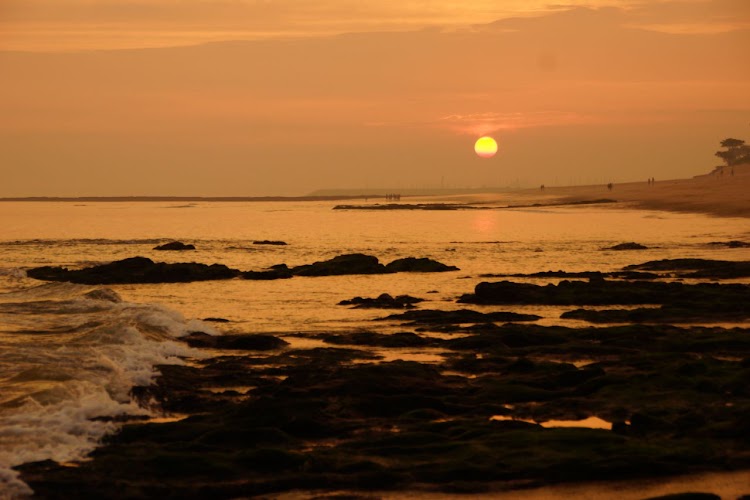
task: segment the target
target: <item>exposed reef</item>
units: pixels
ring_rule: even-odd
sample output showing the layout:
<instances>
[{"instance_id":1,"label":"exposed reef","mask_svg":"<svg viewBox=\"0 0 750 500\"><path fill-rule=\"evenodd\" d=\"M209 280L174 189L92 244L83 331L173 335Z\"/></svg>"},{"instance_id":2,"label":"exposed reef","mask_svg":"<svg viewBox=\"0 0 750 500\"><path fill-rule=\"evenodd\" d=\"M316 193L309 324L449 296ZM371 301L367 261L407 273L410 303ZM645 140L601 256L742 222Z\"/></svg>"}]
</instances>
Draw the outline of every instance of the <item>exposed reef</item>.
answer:
<instances>
[{"instance_id":1,"label":"exposed reef","mask_svg":"<svg viewBox=\"0 0 750 500\"><path fill-rule=\"evenodd\" d=\"M651 261L641 264L627 266L625 270L636 270L670 272L676 277L685 278L719 279L745 278L750 277L750 261L735 261L700 259L662 259L664 260Z\"/></svg>"},{"instance_id":2,"label":"exposed reef","mask_svg":"<svg viewBox=\"0 0 750 500\"><path fill-rule=\"evenodd\" d=\"M730 248L750 248L750 243L742 241L736 240L729 240L731 241L720 242L722 241L712 242L708 245L716 246L720 246Z\"/></svg>"},{"instance_id":3,"label":"exposed reef","mask_svg":"<svg viewBox=\"0 0 750 500\"><path fill-rule=\"evenodd\" d=\"M489 207L481 207L465 204L441 203L400 204L398 203L388 203L390 204L337 205L332 208L335 210L439 210L443 211L448 210L471 210L486 209Z\"/></svg>"},{"instance_id":4,"label":"exposed reef","mask_svg":"<svg viewBox=\"0 0 750 500\"><path fill-rule=\"evenodd\" d=\"M594 199L592 200L583 200L549 203L540 203L494 206L489 206L485 204L434 203L402 204L398 203L378 204L346 205L337 205L332 208L335 210L443 210L480 210L503 209L536 208L585 205L615 203L618 200L610 199Z\"/></svg>"},{"instance_id":5,"label":"exposed reef","mask_svg":"<svg viewBox=\"0 0 750 500\"><path fill-rule=\"evenodd\" d=\"M197 248L191 244L186 244L179 241L174 241L154 247L153 250L166 251L177 251L194 250Z\"/></svg>"},{"instance_id":6,"label":"exposed reef","mask_svg":"<svg viewBox=\"0 0 750 500\"><path fill-rule=\"evenodd\" d=\"M280 246L284 246L288 245L285 241L277 240L257 240L252 242L255 245L269 245Z\"/></svg>"},{"instance_id":7,"label":"exposed reef","mask_svg":"<svg viewBox=\"0 0 750 500\"><path fill-rule=\"evenodd\" d=\"M625 250L643 250L648 249L648 247L638 243L632 242L623 243L619 244L609 247L602 248L602 250L627 251Z\"/></svg>"},{"instance_id":8,"label":"exposed reef","mask_svg":"<svg viewBox=\"0 0 750 500\"><path fill-rule=\"evenodd\" d=\"M382 274L402 272L443 272L459 270L456 266L451 266L426 258L413 258L413 257L398 259L386 265L381 264L377 257L361 254L346 254L324 261L319 261L312 264L297 266L289 269L292 275L299 276L325 276L359 274Z\"/></svg>"},{"instance_id":9,"label":"exposed reef","mask_svg":"<svg viewBox=\"0 0 750 500\"><path fill-rule=\"evenodd\" d=\"M574 278L597 279L609 278L631 280L649 280L659 278L660 274L646 272L630 271L601 272L595 271L568 272L560 270L556 271L547 271L525 274L518 273L516 274L482 274L478 276L481 278L509 277L536 278Z\"/></svg>"},{"instance_id":10,"label":"exposed reef","mask_svg":"<svg viewBox=\"0 0 750 500\"><path fill-rule=\"evenodd\" d=\"M523 325L508 325L478 331L467 337L444 340L403 332L391 335L368 332L315 335L336 347L309 349L276 348L265 353L250 350L195 362L193 366L162 365L156 385L133 389L135 398L189 418L169 423L130 423L74 468L47 461L20 466L21 476L41 498L236 498L296 491L310 497L341 491L366 492L409 491L471 494L562 482L640 478L750 467L750 393L746 382L750 368L750 330L640 326L577 329ZM444 349L444 362L431 364L403 361L381 362L367 348L392 349L427 346ZM578 421L596 415L602 428L556 427L556 421Z\"/></svg>"},{"instance_id":11,"label":"exposed reef","mask_svg":"<svg viewBox=\"0 0 750 500\"><path fill-rule=\"evenodd\" d=\"M496 282L482 282L477 285L473 294L465 294L458 301L463 303L486 304L600 305L679 304L685 307L715 308L719 310L738 310L746 306L750 300L750 286L741 284L726 284L722 285L709 283L685 284L679 282L611 281L597 278L586 281L562 281L558 284L539 285L506 281Z\"/></svg>"},{"instance_id":12,"label":"exposed reef","mask_svg":"<svg viewBox=\"0 0 750 500\"><path fill-rule=\"evenodd\" d=\"M339 305L352 305L356 308L370 308L393 309L404 309L413 308L415 304L423 301L423 299L406 295L399 295L394 297L386 293L384 293L375 298L369 298L355 297L351 299L339 301Z\"/></svg>"},{"instance_id":13,"label":"exposed reef","mask_svg":"<svg viewBox=\"0 0 750 500\"><path fill-rule=\"evenodd\" d=\"M134 257L77 270L47 266L29 269L26 274L32 278L50 281L64 281L85 284L115 284L184 282L229 279L237 277L252 280L263 280L286 279L295 276L327 276L361 274L382 274L402 272L445 272L459 269L427 258L408 258L398 259L386 265L381 264L377 257L360 254L348 254L338 256L328 260L290 268L283 264L276 265L264 271L248 271L244 272L219 264L208 265L199 263L156 263L146 257Z\"/></svg>"},{"instance_id":14,"label":"exposed reef","mask_svg":"<svg viewBox=\"0 0 750 500\"><path fill-rule=\"evenodd\" d=\"M594 323L669 323L673 324L686 323L717 323L740 322L750 319L750 308L745 304L733 302L726 304L671 304L656 308L614 309L600 310L580 309L564 312L560 317L564 319L579 319Z\"/></svg>"},{"instance_id":15,"label":"exposed reef","mask_svg":"<svg viewBox=\"0 0 750 500\"><path fill-rule=\"evenodd\" d=\"M197 263L156 263L146 257L133 257L110 263L77 270L72 270L62 267L52 267L48 266L30 269L26 272L28 276L37 279L51 281L64 281L83 284L120 284L143 283L166 283L229 279L239 275L240 271L233 269L221 264L215 264L209 265Z\"/></svg>"},{"instance_id":16,"label":"exposed reef","mask_svg":"<svg viewBox=\"0 0 750 500\"><path fill-rule=\"evenodd\" d=\"M399 320L408 321L408 325L441 324L484 323L503 322L526 321L535 321L542 318L540 316L527 314L522 314L511 312L498 312L482 313L477 311L464 309L450 311L436 310L416 310L387 316L382 320Z\"/></svg>"}]
</instances>

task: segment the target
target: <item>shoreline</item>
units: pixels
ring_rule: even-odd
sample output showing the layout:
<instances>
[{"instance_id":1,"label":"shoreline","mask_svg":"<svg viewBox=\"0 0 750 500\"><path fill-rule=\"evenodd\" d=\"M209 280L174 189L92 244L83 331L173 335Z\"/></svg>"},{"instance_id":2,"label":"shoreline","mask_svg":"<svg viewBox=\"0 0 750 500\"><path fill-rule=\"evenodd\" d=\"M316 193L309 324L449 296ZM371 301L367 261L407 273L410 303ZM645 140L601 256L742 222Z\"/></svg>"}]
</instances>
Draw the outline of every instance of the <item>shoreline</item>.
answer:
<instances>
[{"instance_id":1,"label":"shoreline","mask_svg":"<svg viewBox=\"0 0 750 500\"><path fill-rule=\"evenodd\" d=\"M646 303L709 304L706 293L730 307L732 298L743 308L750 286L732 284L692 285L643 282L640 275L621 280L596 279L536 287L529 284L481 283L459 303L499 305L506 312L448 311L413 308L397 315L385 310L367 329L291 334L286 340L270 333L232 334L232 321L212 317L213 324L228 324L221 336L194 331L179 339L190 347L209 349L215 356L181 365L157 365L160 373L154 385L132 387L132 398L163 413L187 418L127 422L85 461L72 466L47 460L18 466L22 478L43 498L61 496L68 498L125 497L233 498L259 495L332 494L354 491L357 496L381 495L396 498L416 491L424 495L514 495L515 488L572 491L608 481L623 484L673 482L678 493L686 492L680 480L697 474L731 472L728 476L743 478L750 474L750 459L747 455L749 395L743 378L750 366L750 329L629 323L621 325L574 327L536 325L534 317L517 318L510 311L520 298L531 304L558 303L574 305ZM384 359L384 350L441 350L442 362ZM686 271L684 261L652 263L665 272ZM378 325L385 320L400 323L400 333L384 333ZM741 481L731 491L737 497L748 493ZM708 482L691 485L691 489L714 490ZM295 347L289 337L313 342ZM571 287L587 289L589 293L570 294ZM707 314L723 314L709 305ZM713 262L698 264L713 270ZM509 285L519 293L505 293Z\"/></svg>"},{"instance_id":2,"label":"shoreline","mask_svg":"<svg viewBox=\"0 0 750 500\"><path fill-rule=\"evenodd\" d=\"M611 191L606 184L575 186L545 186L544 188L463 193L451 194L403 194L404 202L403 209L434 209L523 208L584 205L593 204L605 199L614 206L626 206L630 208L685 213L697 213L720 217L750 218L750 163L736 166L723 175L715 172L686 179L658 180L653 183L643 182L614 183ZM386 195L368 194L340 195L270 196L245 196L212 197L190 196L36 197L0 197L0 202L59 202L63 203L102 202L298 202L371 200L374 204L384 199ZM377 209L378 205L353 205L344 207L354 209ZM399 204L388 203L378 208L397 210ZM499 204L503 206L487 207L491 204ZM420 200L411 204L408 200Z\"/></svg>"},{"instance_id":3,"label":"shoreline","mask_svg":"<svg viewBox=\"0 0 750 500\"><path fill-rule=\"evenodd\" d=\"M526 190L511 194L515 198L525 200L536 199L545 201L558 200L562 203L578 202L598 198L607 197L639 209L689 213L698 213L721 217L750 217L750 165L739 165L734 168L733 175L726 173L725 175L707 174L688 179L658 180L652 185L647 182L614 183L612 190L608 190L606 185L548 187L544 189Z\"/></svg>"},{"instance_id":4,"label":"shoreline","mask_svg":"<svg viewBox=\"0 0 750 500\"><path fill-rule=\"evenodd\" d=\"M613 187L610 191L606 184L575 186L547 186L543 189L539 188L510 191L501 194L490 192L479 194L462 194L426 197L431 202L441 201L451 203L473 205L479 207L489 205L503 205L497 208L542 208L546 206L585 205L604 199L611 200L610 207L624 207L645 210L656 210L681 213L693 213L719 217L750 218L750 164L736 166L723 175L713 173L686 179L658 180L653 184L642 182L613 183Z\"/></svg>"}]
</instances>

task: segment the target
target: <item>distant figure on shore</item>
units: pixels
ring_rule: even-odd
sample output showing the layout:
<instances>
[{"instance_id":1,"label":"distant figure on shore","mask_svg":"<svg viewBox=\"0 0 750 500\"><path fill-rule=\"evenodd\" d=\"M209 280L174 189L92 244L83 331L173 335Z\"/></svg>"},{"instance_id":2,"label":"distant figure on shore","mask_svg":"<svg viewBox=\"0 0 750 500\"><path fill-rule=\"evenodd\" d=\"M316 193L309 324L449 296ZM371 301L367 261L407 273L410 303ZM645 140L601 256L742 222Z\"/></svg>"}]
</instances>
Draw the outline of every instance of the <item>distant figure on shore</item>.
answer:
<instances>
[{"instance_id":1,"label":"distant figure on shore","mask_svg":"<svg viewBox=\"0 0 750 500\"><path fill-rule=\"evenodd\" d=\"M611 182L607 184L607 187L609 191L612 191L613 187L613 185Z\"/></svg>"},{"instance_id":2,"label":"distant figure on shore","mask_svg":"<svg viewBox=\"0 0 750 500\"><path fill-rule=\"evenodd\" d=\"M545 190L545 186L543 183L540 187L540 190L543 191Z\"/></svg>"}]
</instances>

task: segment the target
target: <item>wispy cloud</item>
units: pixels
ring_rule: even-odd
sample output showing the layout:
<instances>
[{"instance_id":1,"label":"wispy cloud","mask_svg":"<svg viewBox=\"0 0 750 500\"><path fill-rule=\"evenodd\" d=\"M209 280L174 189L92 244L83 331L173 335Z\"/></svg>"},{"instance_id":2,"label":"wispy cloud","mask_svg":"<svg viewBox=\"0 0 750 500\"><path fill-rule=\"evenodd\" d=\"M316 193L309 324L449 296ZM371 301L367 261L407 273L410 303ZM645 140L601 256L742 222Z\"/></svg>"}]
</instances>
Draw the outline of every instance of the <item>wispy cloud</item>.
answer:
<instances>
[{"instance_id":1,"label":"wispy cloud","mask_svg":"<svg viewBox=\"0 0 750 500\"><path fill-rule=\"evenodd\" d=\"M268 38L329 35L353 32L400 31L436 27L449 31L473 30L502 19L520 19L583 8L617 10L621 15L617 22L664 32L718 32L749 25L750 19L750 3L745 0L571 0L554 6L547 0L474 0L470 2L459 0L439 0L410 2L343 0L297 0L290 2L263 0L60 0L0 0L0 49L57 51L187 45L219 40L249 40Z\"/></svg>"},{"instance_id":2,"label":"wispy cloud","mask_svg":"<svg viewBox=\"0 0 750 500\"><path fill-rule=\"evenodd\" d=\"M437 126L450 129L460 133L479 136L489 134L497 131L554 126L590 123L595 121L595 117L572 112L556 111L549 111L545 112L520 112L504 113L492 112L461 114L452 114L441 117L435 122Z\"/></svg>"}]
</instances>

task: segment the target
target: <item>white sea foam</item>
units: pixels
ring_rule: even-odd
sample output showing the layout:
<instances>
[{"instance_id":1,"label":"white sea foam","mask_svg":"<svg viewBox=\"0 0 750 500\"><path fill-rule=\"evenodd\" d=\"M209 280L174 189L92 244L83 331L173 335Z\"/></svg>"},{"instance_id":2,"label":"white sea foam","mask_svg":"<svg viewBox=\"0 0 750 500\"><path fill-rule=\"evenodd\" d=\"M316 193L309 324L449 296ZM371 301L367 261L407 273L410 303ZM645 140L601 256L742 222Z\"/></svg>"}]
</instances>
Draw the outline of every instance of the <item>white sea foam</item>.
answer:
<instances>
[{"instance_id":1,"label":"white sea foam","mask_svg":"<svg viewBox=\"0 0 750 500\"><path fill-rule=\"evenodd\" d=\"M110 289L66 284L50 284L0 295L0 321L15 327L15 331L6 327L0 335L0 383L3 389L0 395L0 491L11 499L31 493L11 467L28 462L50 459L60 462L81 460L96 447L103 437L118 427L107 418L128 415L149 415L151 410L139 407L130 397L132 387L151 384L158 374L156 366L162 364L182 364L184 358L204 357L203 353L174 340L192 331L219 334L213 327L197 320L188 321L179 312L157 305L124 302Z\"/></svg>"}]
</instances>

